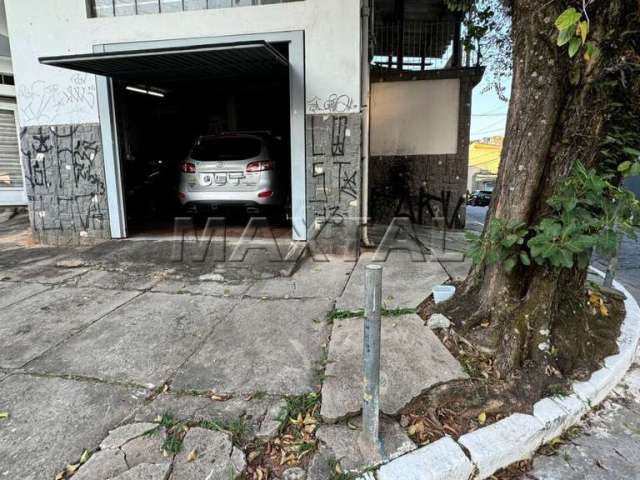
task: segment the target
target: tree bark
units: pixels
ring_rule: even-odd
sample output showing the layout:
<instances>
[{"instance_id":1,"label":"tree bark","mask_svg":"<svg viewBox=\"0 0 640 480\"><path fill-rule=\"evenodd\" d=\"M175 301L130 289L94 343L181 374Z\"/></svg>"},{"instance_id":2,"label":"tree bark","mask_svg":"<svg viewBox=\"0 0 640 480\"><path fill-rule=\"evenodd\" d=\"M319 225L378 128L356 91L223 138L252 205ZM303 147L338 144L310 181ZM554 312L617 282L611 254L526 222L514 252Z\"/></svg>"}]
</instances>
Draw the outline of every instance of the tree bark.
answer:
<instances>
[{"instance_id":1,"label":"tree bark","mask_svg":"<svg viewBox=\"0 0 640 480\"><path fill-rule=\"evenodd\" d=\"M596 0L589 8L591 27L590 38L598 42L603 54L587 63L580 54L571 60L566 49L556 45L555 19L572 4L579 8L582 2L525 0L514 0L512 8L513 24L513 79L506 134L496 190L487 222L494 218L519 221L531 226L549 214L548 200L559 184L567 178L576 159L589 167L597 167L601 161L599 153L602 142L616 121L607 115L608 99L597 86L611 73L611 66L630 53L624 48L626 31L637 29L638 0ZM497 333L496 362L500 371L505 374L530 361L543 365L548 361L543 350L552 335L559 304L583 293L586 270L564 271L543 266L521 267L509 274L498 264L477 264L460 290L458 301L468 303L471 296L478 307L477 312L467 323L466 328L472 328L481 322L490 322Z\"/></svg>"}]
</instances>

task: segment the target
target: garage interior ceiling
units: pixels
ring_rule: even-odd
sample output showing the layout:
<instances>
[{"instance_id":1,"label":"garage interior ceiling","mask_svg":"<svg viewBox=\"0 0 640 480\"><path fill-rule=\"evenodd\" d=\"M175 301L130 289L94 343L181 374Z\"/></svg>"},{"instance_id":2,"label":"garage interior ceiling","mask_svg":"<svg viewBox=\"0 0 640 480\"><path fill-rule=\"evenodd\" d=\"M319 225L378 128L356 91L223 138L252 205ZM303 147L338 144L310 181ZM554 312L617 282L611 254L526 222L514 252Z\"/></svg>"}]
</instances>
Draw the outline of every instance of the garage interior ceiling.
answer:
<instances>
[{"instance_id":1,"label":"garage interior ceiling","mask_svg":"<svg viewBox=\"0 0 640 480\"><path fill-rule=\"evenodd\" d=\"M70 69L109 77L127 82L148 82L182 80L201 80L208 79L225 80L241 78L267 78L283 74L288 71L289 60L277 47L267 42L255 42L181 48L170 48L141 50L122 52L46 57L39 58L42 64Z\"/></svg>"}]
</instances>

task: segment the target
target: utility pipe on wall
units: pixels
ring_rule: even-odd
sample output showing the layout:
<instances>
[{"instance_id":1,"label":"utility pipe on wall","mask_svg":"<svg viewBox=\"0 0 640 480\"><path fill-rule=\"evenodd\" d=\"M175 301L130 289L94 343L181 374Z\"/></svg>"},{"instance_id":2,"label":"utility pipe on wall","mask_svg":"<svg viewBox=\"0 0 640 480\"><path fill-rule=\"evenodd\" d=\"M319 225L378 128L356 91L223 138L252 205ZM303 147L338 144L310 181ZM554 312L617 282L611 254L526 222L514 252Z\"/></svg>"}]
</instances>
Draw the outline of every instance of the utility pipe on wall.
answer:
<instances>
[{"instance_id":1,"label":"utility pipe on wall","mask_svg":"<svg viewBox=\"0 0 640 480\"><path fill-rule=\"evenodd\" d=\"M369 168L370 146L370 60L369 56L370 50L370 34L372 21L374 13L373 1L369 0L361 0L361 13L362 17L361 34L361 110L363 118L362 123L362 176L361 180L362 200L361 213L363 222L362 239L365 246L371 246L368 234L369 198Z\"/></svg>"}]
</instances>

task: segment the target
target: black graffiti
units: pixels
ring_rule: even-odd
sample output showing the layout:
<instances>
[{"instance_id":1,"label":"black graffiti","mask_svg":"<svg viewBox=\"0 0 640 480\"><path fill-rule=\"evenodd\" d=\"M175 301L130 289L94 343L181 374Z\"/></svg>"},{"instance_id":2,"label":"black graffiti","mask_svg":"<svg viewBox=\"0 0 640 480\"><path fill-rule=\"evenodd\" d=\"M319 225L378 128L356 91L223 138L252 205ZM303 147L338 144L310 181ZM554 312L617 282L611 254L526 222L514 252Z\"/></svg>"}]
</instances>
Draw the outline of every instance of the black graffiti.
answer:
<instances>
[{"instance_id":1,"label":"black graffiti","mask_svg":"<svg viewBox=\"0 0 640 480\"><path fill-rule=\"evenodd\" d=\"M332 140L331 149L333 157L340 156L345 156L345 149L347 126L348 119L344 116L339 117L333 117L332 122Z\"/></svg>"},{"instance_id":2,"label":"black graffiti","mask_svg":"<svg viewBox=\"0 0 640 480\"><path fill-rule=\"evenodd\" d=\"M351 164L348 162L334 162L334 165L338 165L338 183L339 181L338 198L339 202L341 202L344 194L353 199L358 199L357 182L357 172L349 170L348 168Z\"/></svg>"},{"instance_id":3,"label":"black graffiti","mask_svg":"<svg viewBox=\"0 0 640 480\"><path fill-rule=\"evenodd\" d=\"M98 161L100 153L100 146L98 142L87 138L87 131L93 139L97 134L97 127L70 126L32 129L26 128L21 131L21 152L24 160L28 197L32 210L34 231L74 231L86 236L89 230L104 230L107 218L106 189L103 177L102 163Z\"/></svg>"}]
</instances>

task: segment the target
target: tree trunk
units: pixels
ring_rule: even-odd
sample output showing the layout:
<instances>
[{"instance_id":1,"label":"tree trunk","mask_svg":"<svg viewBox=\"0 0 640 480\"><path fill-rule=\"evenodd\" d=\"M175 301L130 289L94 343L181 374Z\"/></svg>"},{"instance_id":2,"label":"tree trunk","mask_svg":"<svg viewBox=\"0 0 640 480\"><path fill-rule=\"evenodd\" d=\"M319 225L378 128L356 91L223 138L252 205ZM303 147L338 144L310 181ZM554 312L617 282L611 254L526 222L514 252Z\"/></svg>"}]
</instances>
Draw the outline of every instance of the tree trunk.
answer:
<instances>
[{"instance_id":1,"label":"tree trunk","mask_svg":"<svg viewBox=\"0 0 640 480\"><path fill-rule=\"evenodd\" d=\"M549 214L547 201L559 185L569 175L576 159L590 167L597 167L601 159L599 153L602 142L615 121L607 115L608 100L597 86L609 73L609 67L627 53L623 48L623 33L637 25L638 0L596 0L589 8L591 27L590 38L598 42L603 54L587 63L580 54L570 60L567 49L556 45L555 19L572 3L566 0L513 0L513 79L506 134L496 190L487 223L493 218L521 221L531 226ZM500 372L507 373L529 361L545 364L544 347L548 344L560 304L582 293L587 270L564 271L542 266L521 267L509 274L498 264L477 264L460 290L458 301L468 303L471 296L478 307L477 312L466 324L467 329L488 321L496 332L497 364Z\"/></svg>"}]
</instances>

